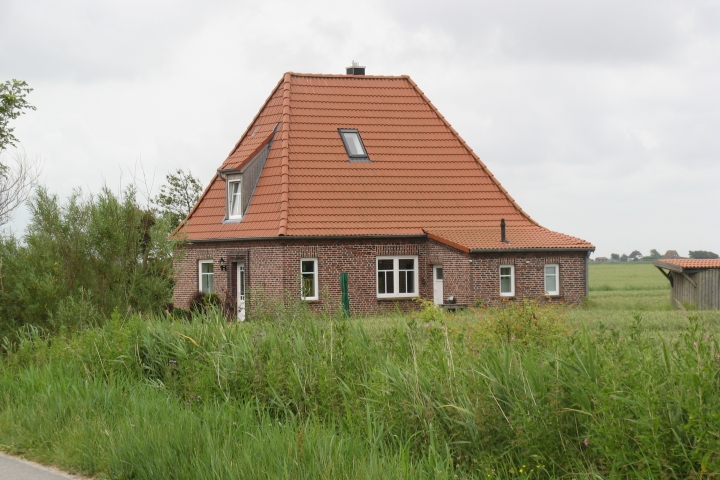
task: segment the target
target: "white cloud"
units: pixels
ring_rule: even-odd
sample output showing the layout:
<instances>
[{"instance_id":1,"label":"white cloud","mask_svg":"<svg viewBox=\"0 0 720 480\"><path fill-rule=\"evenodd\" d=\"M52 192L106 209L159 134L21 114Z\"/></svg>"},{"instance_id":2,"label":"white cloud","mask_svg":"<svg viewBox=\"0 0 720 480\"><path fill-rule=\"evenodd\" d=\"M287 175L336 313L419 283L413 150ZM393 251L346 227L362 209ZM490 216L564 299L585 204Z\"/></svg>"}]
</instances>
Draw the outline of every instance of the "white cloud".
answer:
<instances>
[{"instance_id":1,"label":"white cloud","mask_svg":"<svg viewBox=\"0 0 720 480\"><path fill-rule=\"evenodd\" d=\"M340 4L326 0L299 2L194 2L189 0L150 2L37 1L0 0L0 79L23 78L35 88L30 100L39 108L14 122L26 151L44 157L46 184L64 196L78 185L95 192L104 180L113 186L141 160L149 172L156 171L155 186L174 168L190 169L207 182L285 71L340 73L352 59L367 65L369 74L410 74L525 209L545 226L595 242L599 256L639 249L720 250L720 225L707 219L720 203L716 179L720 177L720 94L716 86L720 83L720 7L717 2L632 1L588 2L564 1L371 1Z\"/></svg>"}]
</instances>

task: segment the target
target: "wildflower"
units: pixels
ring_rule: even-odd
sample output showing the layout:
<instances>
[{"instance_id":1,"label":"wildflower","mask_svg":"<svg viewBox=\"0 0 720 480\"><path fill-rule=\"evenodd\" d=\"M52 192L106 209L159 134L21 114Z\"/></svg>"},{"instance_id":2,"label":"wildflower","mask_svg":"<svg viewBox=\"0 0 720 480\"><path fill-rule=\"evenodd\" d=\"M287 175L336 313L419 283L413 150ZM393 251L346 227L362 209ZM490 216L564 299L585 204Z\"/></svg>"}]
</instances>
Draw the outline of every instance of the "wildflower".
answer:
<instances>
[{"instance_id":1,"label":"wildflower","mask_svg":"<svg viewBox=\"0 0 720 480\"><path fill-rule=\"evenodd\" d=\"M178 362L175 360L171 360L173 359L169 360L169 363L171 364L175 364Z\"/></svg>"},{"instance_id":2,"label":"wildflower","mask_svg":"<svg viewBox=\"0 0 720 480\"><path fill-rule=\"evenodd\" d=\"M430 323L426 323L425 328L428 329L430 328Z\"/></svg>"},{"instance_id":3,"label":"wildflower","mask_svg":"<svg viewBox=\"0 0 720 480\"><path fill-rule=\"evenodd\" d=\"M698 345L697 342L693 342L694 349L695 347L696 349Z\"/></svg>"},{"instance_id":4,"label":"wildflower","mask_svg":"<svg viewBox=\"0 0 720 480\"><path fill-rule=\"evenodd\" d=\"M585 438L583 443L585 443L583 444L587 447L589 444L588 438Z\"/></svg>"}]
</instances>

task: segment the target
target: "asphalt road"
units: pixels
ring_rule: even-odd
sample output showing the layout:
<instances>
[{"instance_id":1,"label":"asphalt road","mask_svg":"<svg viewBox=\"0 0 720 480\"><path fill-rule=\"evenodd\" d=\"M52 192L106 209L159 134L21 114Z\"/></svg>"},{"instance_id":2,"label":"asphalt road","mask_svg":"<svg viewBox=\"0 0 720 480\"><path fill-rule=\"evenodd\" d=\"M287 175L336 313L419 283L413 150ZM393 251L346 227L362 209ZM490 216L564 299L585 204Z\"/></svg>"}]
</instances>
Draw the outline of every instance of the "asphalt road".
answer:
<instances>
[{"instance_id":1,"label":"asphalt road","mask_svg":"<svg viewBox=\"0 0 720 480\"><path fill-rule=\"evenodd\" d=\"M76 480L81 477L72 476L47 467L0 453L0 480L67 480L72 479Z\"/></svg>"}]
</instances>

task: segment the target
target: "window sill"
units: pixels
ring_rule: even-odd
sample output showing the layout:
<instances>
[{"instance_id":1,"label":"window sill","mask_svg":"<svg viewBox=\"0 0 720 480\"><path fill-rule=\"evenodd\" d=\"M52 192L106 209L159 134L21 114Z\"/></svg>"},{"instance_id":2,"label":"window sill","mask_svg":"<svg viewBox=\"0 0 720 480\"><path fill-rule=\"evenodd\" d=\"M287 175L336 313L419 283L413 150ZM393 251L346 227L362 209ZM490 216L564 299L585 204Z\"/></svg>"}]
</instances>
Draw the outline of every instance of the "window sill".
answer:
<instances>
[{"instance_id":1,"label":"window sill","mask_svg":"<svg viewBox=\"0 0 720 480\"><path fill-rule=\"evenodd\" d=\"M389 297L391 296L376 297L378 301L387 301L408 300L412 300L420 297L417 295L412 295L410 296L395 296Z\"/></svg>"},{"instance_id":2,"label":"window sill","mask_svg":"<svg viewBox=\"0 0 720 480\"><path fill-rule=\"evenodd\" d=\"M300 300L306 303L312 304L313 303L321 303L321 300L318 298L309 299L305 299L301 298Z\"/></svg>"}]
</instances>

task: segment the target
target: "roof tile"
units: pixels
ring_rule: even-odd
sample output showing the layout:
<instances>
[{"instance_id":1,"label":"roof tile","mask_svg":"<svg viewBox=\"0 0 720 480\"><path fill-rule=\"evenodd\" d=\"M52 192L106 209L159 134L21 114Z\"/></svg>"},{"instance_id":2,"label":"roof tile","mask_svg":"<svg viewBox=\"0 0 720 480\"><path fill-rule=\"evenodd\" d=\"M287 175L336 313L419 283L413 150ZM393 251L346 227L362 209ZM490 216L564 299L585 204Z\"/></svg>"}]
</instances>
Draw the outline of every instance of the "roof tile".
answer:
<instances>
[{"instance_id":1,"label":"roof tile","mask_svg":"<svg viewBox=\"0 0 720 480\"><path fill-rule=\"evenodd\" d=\"M408 76L393 77L292 74L283 77L221 167L237 167L250 159L276 129L269 155L245 216L241 222L225 223L225 183L216 175L181 230L189 240L263 237L284 235L301 236L334 235L391 235L424 234L467 250L489 248L594 248L588 242L542 228L520 208ZM349 162L337 128L358 128L372 162ZM510 244L501 244L499 237L500 218L507 220Z\"/></svg>"}]
</instances>

